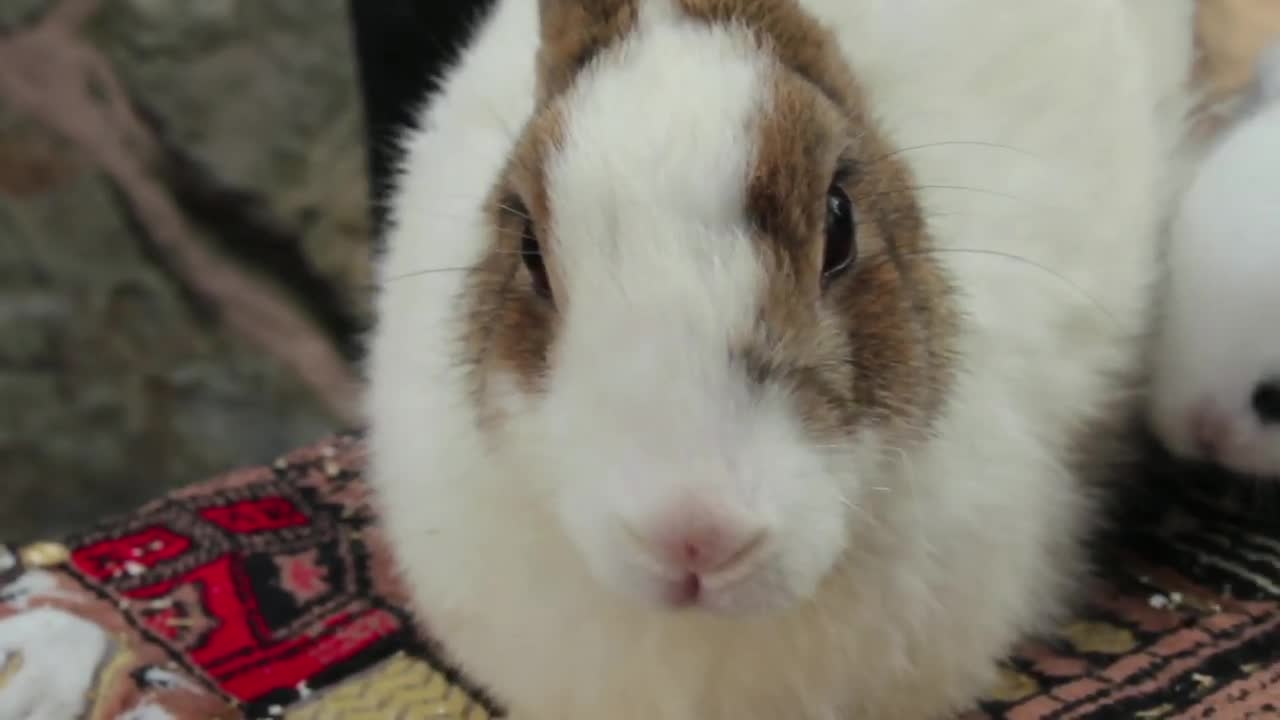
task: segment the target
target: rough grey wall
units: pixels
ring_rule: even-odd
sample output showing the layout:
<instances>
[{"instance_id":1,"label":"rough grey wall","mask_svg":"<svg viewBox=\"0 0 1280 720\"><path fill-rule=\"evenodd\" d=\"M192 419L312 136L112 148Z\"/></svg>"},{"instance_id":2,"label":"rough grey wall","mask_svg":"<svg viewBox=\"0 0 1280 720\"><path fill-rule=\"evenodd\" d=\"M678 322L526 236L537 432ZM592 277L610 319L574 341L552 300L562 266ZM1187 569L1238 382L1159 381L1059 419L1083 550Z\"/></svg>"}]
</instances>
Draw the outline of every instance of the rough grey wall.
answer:
<instances>
[{"instance_id":1,"label":"rough grey wall","mask_svg":"<svg viewBox=\"0 0 1280 720\"><path fill-rule=\"evenodd\" d=\"M10 540L63 532L233 465L263 461L292 445L323 435L340 425L324 403L275 358L227 329L215 307L208 307L164 261L126 197L85 148L0 94L0 537ZM366 314L368 224L361 115L344 0L107 0L76 35L102 52L165 148L163 162L149 161L153 179L185 214L195 239L296 304L329 337L337 340ZM0 1L0 38L9 41L30 29L54 3L29 0Z\"/></svg>"}]
</instances>

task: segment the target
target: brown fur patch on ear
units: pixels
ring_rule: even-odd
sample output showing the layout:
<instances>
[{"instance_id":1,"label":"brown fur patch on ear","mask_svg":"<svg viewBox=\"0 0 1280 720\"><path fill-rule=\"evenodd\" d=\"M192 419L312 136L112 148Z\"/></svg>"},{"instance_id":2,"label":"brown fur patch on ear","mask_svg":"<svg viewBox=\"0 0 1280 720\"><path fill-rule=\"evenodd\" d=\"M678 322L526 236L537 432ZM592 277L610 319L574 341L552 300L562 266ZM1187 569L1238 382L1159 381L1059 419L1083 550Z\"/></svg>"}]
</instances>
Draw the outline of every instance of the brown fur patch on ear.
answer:
<instances>
[{"instance_id":1,"label":"brown fur patch on ear","mask_svg":"<svg viewBox=\"0 0 1280 720\"><path fill-rule=\"evenodd\" d=\"M830 32L792 0L675 0L689 16L709 22L722 23L737 22L754 31L782 63L817 87L848 114L860 116L861 108L857 101L859 93L856 81L848 69Z\"/></svg>"},{"instance_id":2,"label":"brown fur patch on ear","mask_svg":"<svg viewBox=\"0 0 1280 720\"><path fill-rule=\"evenodd\" d=\"M539 0L541 42L537 60L538 68L538 95L543 103L566 90L580 71L603 50L621 39L636 25L640 0Z\"/></svg>"}]
</instances>

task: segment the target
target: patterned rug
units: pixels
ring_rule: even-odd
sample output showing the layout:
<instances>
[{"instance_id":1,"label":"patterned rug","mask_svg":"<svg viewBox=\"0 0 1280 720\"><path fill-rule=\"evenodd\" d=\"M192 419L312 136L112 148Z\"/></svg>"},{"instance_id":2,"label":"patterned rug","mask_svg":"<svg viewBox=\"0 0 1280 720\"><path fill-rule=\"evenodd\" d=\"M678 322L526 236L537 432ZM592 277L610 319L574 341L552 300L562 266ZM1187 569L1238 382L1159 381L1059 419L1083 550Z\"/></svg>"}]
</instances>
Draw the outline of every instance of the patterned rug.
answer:
<instances>
[{"instance_id":1,"label":"patterned rug","mask_svg":"<svg viewBox=\"0 0 1280 720\"><path fill-rule=\"evenodd\" d=\"M358 437L342 436L296 452L267 467L245 469L156 501L128 517L67 540L0 549L0 719L167 720L425 718L481 720L500 717L500 709L478 688L482 678L466 679L429 640L430 626L416 627L395 579L360 476L366 458ZM1006 665L1002 681L966 719L1280 718L1280 532L1234 516L1208 483L1145 505L1145 519L1120 535L1090 602L1056 637L1029 643Z\"/></svg>"}]
</instances>

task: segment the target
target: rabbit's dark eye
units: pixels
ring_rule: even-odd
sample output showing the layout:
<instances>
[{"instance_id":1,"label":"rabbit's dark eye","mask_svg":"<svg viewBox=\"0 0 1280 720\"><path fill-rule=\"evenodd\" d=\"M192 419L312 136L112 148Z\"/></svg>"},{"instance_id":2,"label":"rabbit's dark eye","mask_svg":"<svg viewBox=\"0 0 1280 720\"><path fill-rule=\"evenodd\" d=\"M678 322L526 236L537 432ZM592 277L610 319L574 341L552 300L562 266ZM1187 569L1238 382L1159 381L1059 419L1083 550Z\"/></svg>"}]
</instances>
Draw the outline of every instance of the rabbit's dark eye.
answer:
<instances>
[{"instance_id":1,"label":"rabbit's dark eye","mask_svg":"<svg viewBox=\"0 0 1280 720\"><path fill-rule=\"evenodd\" d=\"M526 219L523 225L520 253L524 264L530 274L535 292L544 298L551 299L552 293L540 245L533 227L532 221Z\"/></svg>"},{"instance_id":2,"label":"rabbit's dark eye","mask_svg":"<svg viewBox=\"0 0 1280 720\"><path fill-rule=\"evenodd\" d=\"M841 274L852 266L856 258L856 225L853 205L844 189L838 183L834 183L828 188L825 234L825 244L822 275L823 282L827 282Z\"/></svg>"}]
</instances>

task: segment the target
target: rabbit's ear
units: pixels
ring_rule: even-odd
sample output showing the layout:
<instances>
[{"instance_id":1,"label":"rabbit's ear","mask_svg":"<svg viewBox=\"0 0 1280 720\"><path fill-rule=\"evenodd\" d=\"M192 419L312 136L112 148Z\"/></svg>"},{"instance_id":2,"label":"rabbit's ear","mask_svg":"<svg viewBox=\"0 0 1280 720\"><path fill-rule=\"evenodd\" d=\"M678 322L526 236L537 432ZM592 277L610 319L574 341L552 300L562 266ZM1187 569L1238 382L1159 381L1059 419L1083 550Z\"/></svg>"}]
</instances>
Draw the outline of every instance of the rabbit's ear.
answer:
<instances>
[{"instance_id":1,"label":"rabbit's ear","mask_svg":"<svg viewBox=\"0 0 1280 720\"><path fill-rule=\"evenodd\" d=\"M571 84L578 73L602 50L617 42L633 29L636 24L640 5L644 0L539 0L541 41L538 59L538 76L539 96L544 101L564 91Z\"/></svg>"}]
</instances>

